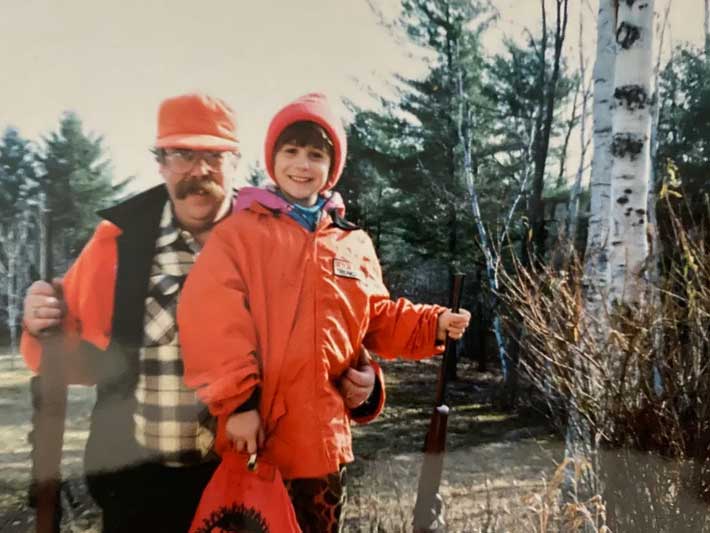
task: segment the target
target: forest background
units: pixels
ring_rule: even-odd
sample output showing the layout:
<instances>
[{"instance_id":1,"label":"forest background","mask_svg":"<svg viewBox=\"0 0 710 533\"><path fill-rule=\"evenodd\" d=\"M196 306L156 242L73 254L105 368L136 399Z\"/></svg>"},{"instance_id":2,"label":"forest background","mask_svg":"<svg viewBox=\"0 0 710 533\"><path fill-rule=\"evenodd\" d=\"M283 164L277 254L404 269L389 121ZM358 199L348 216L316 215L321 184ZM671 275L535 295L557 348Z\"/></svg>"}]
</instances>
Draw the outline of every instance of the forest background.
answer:
<instances>
[{"instance_id":1,"label":"forest background","mask_svg":"<svg viewBox=\"0 0 710 533\"><path fill-rule=\"evenodd\" d=\"M519 409L522 400L539 403L566 440L567 457L586 473L578 476L579 490L568 482L559 520L569 502L576 521L601 499L621 531L620 501L599 449L639 449L696 465L673 482L647 473L659 501L641 495L640 509L672 505L681 485L708 499L706 458L710 444L710 418L702 399L710 388L708 369L707 171L710 155L710 29L707 0L611 1L524 0L512 1L402 0L398 2L302 2L295 6L271 1L243 8L232 2L209 2L198 11L186 3L128 4L114 12L78 0L62 7L44 1L6 4L0 28L5 50L12 50L6 77L0 148L0 333L15 353L23 291L38 275L42 235L41 208L50 207L56 271L66 271L96 224L95 210L158 181L150 153L157 104L161 98L190 89L207 90L232 102L241 118L244 143L242 182L264 183L258 148L266 121L276 107L306 91L324 90L341 103L349 134L349 163L338 187L347 200L349 217L372 234L393 294L444 302L451 270L468 273L464 303L477 317L459 354L497 372L498 399L506 409ZM625 232L615 212L641 215ZM646 26L641 25L642 4L654 15Z\"/></svg>"}]
</instances>

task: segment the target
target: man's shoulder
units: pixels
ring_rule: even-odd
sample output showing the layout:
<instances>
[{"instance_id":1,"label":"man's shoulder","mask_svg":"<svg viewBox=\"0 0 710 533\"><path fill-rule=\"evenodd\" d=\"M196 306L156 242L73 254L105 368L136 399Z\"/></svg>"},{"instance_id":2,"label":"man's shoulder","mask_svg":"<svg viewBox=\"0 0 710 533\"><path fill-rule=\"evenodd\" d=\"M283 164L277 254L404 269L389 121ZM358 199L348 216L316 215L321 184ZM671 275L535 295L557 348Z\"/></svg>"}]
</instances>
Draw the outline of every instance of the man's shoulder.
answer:
<instances>
[{"instance_id":1,"label":"man's shoulder","mask_svg":"<svg viewBox=\"0 0 710 533\"><path fill-rule=\"evenodd\" d=\"M129 226L140 226L145 227L149 217L151 223L155 219L159 220L160 214L168 198L167 190L164 184L161 184L131 196L108 208L99 211L98 214L105 220L120 228L124 229Z\"/></svg>"},{"instance_id":2,"label":"man's shoulder","mask_svg":"<svg viewBox=\"0 0 710 533\"><path fill-rule=\"evenodd\" d=\"M118 226L111 222L107 220L103 220L97 225L92 239L99 240L114 239L120 235L123 231Z\"/></svg>"}]
</instances>

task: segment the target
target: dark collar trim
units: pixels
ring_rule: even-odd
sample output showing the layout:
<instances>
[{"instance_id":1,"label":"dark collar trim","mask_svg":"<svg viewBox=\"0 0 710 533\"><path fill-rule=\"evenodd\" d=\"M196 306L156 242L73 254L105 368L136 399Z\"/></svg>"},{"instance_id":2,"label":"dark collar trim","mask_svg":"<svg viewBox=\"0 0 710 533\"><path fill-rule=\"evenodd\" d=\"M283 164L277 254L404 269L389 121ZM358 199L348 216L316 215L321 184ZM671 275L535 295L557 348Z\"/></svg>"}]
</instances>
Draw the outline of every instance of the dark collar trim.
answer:
<instances>
[{"instance_id":1,"label":"dark collar trim","mask_svg":"<svg viewBox=\"0 0 710 533\"><path fill-rule=\"evenodd\" d=\"M332 224L340 229L347 231L351 231L360 230L361 228L357 225L349 221L343 217L339 215L336 209L332 209L329 213L332 219Z\"/></svg>"},{"instance_id":2,"label":"dark collar trim","mask_svg":"<svg viewBox=\"0 0 710 533\"><path fill-rule=\"evenodd\" d=\"M168 199L167 189L163 183L133 196L112 207L98 211L99 216L111 222L122 229L144 223L144 217L146 213L153 213L156 209L160 210L160 208Z\"/></svg>"}]
</instances>

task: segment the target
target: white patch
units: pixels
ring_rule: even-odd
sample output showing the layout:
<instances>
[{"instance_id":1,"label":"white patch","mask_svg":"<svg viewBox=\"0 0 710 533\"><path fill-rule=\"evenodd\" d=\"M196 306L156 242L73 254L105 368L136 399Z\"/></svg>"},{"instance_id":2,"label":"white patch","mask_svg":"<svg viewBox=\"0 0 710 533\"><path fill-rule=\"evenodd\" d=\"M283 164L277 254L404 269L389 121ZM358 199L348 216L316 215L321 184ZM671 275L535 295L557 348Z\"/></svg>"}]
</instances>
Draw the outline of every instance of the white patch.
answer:
<instances>
[{"instance_id":1,"label":"white patch","mask_svg":"<svg viewBox=\"0 0 710 533\"><path fill-rule=\"evenodd\" d=\"M353 266L348 260L338 258L334 258L333 263L333 273L337 276L355 279L362 280L363 276L363 273L355 268Z\"/></svg>"}]
</instances>

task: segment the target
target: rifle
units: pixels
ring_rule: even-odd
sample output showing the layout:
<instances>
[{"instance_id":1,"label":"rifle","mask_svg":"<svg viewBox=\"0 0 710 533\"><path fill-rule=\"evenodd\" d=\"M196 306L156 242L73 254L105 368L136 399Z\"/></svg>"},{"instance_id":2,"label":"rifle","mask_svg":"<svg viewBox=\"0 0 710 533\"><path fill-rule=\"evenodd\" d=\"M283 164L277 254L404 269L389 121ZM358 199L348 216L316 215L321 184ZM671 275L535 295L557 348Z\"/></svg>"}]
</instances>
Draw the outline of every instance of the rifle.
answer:
<instances>
[{"instance_id":1,"label":"rifle","mask_svg":"<svg viewBox=\"0 0 710 533\"><path fill-rule=\"evenodd\" d=\"M439 490L442 475L444 454L446 445L446 437L449 408L446 404L446 390L448 378L450 374L449 365L455 364L455 356L456 342L447 336L443 357L438 376L435 404L425 441L423 462L419 482L415 507L413 524L415 533L428 533L444 531L445 523L443 516L443 502ZM459 311L461 295L463 286L464 274L457 273L452 275L452 284L450 296L450 307L455 312Z\"/></svg>"},{"instance_id":2,"label":"rifle","mask_svg":"<svg viewBox=\"0 0 710 533\"><path fill-rule=\"evenodd\" d=\"M42 339L42 353L39 374L33 377L30 384L33 410L31 439L32 479L30 490L30 503L36 508L36 533L59 533L61 518L61 476L60 471L67 400L67 390L62 351L62 336L60 331L46 332ZM52 261L52 238L50 213L45 196L41 213L43 238L41 260L41 277L50 284L53 276Z\"/></svg>"}]
</instances>

